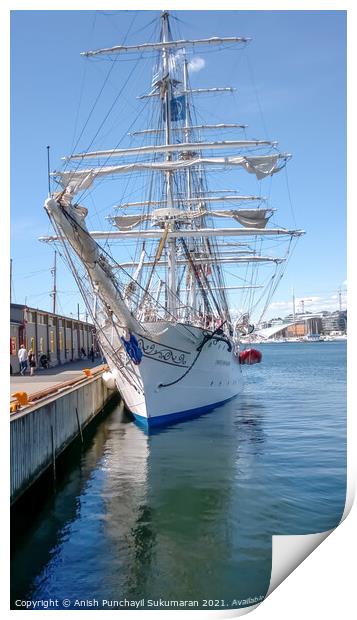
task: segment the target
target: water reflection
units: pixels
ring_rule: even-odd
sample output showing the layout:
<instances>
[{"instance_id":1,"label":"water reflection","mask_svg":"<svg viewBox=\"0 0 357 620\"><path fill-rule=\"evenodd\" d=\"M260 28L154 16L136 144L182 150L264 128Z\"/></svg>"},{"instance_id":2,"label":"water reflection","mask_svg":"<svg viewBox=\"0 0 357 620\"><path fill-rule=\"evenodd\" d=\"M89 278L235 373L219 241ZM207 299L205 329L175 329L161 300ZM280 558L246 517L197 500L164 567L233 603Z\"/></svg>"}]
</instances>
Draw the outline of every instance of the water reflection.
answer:
<instances>
[{"instance_id":1,"label":"water reflection","mask_svg":"<svg viewBox=\"0 0 357 620\"><path fill-rule=\"evenodd\" d=\"M246 566L246 551L251 545L248 539L242 540L240 530L244 513L241 509L236 477L236 455L245 444L252 444L262 439L261 423L255 423L242 412L240 421L227 406L194 420L158 430L148 436L117 409L103 423L83 454L79 466L74 466L53 500L48 501L36 517L37 525L23 542L16 541L12 564L17 567L13 577L13 596L41 596L85 598L95 595L100 598L192 598L196 599L233 597L264 593L268 583L270 566L269 537L261 539L261 547L255 540L253 557ZM266 569L260 580L255 579L264 561ZM34 544L39 551L34 562L33 557ZM23 568L21 576L17 570L21 560ZM251 458L258 452L253 448Z\"/></svg>"}]
</instances>

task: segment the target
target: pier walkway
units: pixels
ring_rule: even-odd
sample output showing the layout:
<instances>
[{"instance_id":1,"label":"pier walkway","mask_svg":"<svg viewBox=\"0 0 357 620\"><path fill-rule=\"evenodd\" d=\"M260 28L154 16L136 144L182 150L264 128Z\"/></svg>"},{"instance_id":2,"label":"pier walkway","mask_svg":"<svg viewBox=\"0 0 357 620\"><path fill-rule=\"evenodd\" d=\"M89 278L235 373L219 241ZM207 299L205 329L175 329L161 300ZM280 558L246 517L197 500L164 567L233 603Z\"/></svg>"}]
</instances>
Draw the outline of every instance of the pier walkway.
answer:
<instances>
[{"instance_id":1,"label":"pier walkway","mask_svg":"<svg viewBox=\"0 0 357 620\"><path fill-rule=\"evenodd\" d=\"M35 376L30 376L28 368L26 375L12 375L10 378L10 395L16 392L25 392L29 395L45 390L59 384L75 379L83 377L83 369L87 368L92 369L102 365L99 357L92 363L90 359L85 359L60 365L49 369L40 369L36 368Z\"/></svg>"}]
</instances>

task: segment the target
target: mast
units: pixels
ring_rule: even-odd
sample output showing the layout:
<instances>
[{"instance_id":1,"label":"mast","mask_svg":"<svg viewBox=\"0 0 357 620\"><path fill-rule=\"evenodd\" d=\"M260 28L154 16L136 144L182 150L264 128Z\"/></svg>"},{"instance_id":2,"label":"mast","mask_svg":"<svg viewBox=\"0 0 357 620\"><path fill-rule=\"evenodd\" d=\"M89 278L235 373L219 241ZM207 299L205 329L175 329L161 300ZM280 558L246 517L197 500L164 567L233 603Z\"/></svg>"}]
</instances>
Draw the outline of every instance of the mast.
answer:
<instances>
[{"instance_id":1,"label":"mast","mask_svg":"<svg viewBox=\"0 0 357 620\"><path fill-rule=\"evenodd\" d=\"M53 267L51 271L53 278L53 286L51 294L51 296L53 299L53 303L52 310L53 314L56 314L56 303L57 291L56 287L57 269L57 263L56 258L57 252L55 249L54 254L54 263Z\"/></svg>"},{"instance_id":2,"label":"mast","mask_svg":"<svg viewBox=\"0 0 357 620\"><path fill-rule=\"evenodd\" d=\"M185 56L184 63L184 81L183 81L185 96L184 94L185 100L185 129L184 133L185 143L189 143L189 139L190 139L189 135L190 123L189 109L188 86L188 66L187 59ZM190 169L187 169L186 173L187 177L187 200L191 199L191 178Z\"/></svg>"},{"instance_id":3,"label":"mast","mask_svg":"<svg viewBox=\"0 0 357 620\"><path fill-rule=\"evenodd\" d=\"M172 317L176 318L176 301L175 297L176 289L176 242L175 238L170 238L168 242L168 249L167 253L168 257L167 282L167 310ZM165 124L165 131L166 145L171 144L171 86L169 60L169 49L166 45L163 50L163 80L165 81L164 94ZM168 169L165 174L166 176L166 199L168 208L172 208L173 204L172 187L172 172ZM166 44L169 40L169 28L168 11L163 11L161 16L162 22L162 41ZM166 161L171 161L171 153L167 152ZM173 230L173 223L168 224L169 230Z\"/></svg>"},{"instance_id":4,"label":"mast","mask_svg":"<svg viewBox=\"0 0 357 620\"><path fill-rule=\"evenodd\" d=\"M186 56L184 59L184 80L183 80L185 104L185 124L184 135L185 143L188 143L190 139L190 124L189 103L188 80L188 64ZM190 273L190 281L191 285L187 301L189 306L196 312L196 280L195 275L191 268ZM191 169L187 167L186 172L186 200L190 201L192 197L191 186Z\"/></svg>"},{"instance_id":5,"label":"mast","mask_svg":"<svg viewBox=\"0 0 357 620\"><path fill-rule=\"evenodd\" d=\"M50 165L50 147L49 145L45 148L47 148L47 169L48 187L48 197L52 196L51 195L51 184Z\"/></svg>"},{"instance_id":6,"label":"mast","mask_svg":"<svg viewBox=\"0 0 357 620\"><path fill-rule=\"evenodd\" d=\"M13 263L12 258L10 258L10 305L12 302L12 269Z\"/></svg>"}]
</instances>

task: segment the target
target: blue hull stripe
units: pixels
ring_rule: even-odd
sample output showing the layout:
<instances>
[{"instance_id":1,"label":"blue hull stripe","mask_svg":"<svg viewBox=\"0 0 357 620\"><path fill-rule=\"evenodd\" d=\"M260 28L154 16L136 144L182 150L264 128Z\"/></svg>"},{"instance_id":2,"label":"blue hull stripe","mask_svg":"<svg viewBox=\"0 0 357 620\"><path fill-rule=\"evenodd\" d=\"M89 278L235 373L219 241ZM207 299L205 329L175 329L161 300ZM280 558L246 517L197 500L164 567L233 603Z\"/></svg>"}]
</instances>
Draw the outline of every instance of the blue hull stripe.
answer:
<instances>
[{"instance_id":1,"label":"blue hull stripe","mask_svg":"<svg viewBox=\"0 0 357 620\"><path fill-rule=\"evenodd\" d=\"M197 416L208 412L217 407L221 406L234 399L238 395L234 395L228 399L204 406L192 409L148 418L132 412L136 421L140 426L144 426L145 428L162 425L179 421Z\"/></svg>"}]
</instances>

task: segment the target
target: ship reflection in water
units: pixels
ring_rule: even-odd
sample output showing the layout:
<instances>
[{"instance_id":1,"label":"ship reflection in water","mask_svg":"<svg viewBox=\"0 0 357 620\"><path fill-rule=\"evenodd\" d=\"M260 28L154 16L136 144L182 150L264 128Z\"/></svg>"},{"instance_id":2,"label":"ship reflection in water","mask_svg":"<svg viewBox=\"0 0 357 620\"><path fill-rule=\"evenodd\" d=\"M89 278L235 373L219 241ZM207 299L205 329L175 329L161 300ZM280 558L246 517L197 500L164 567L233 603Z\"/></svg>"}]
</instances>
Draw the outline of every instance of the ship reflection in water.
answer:
<instances>
[{"instance_id":1,"label":"ship reflection in water","mask_svg":"<svg viewBox=\"0 0 357 620\"><path fill-rule=\"evenodd\" d=\"M247 513L249 523L244 524L247 493L254 495L249 489L249 471L264 439L259 417L253 419L243 406L240 410L241 420L234 418L229 410L230 405L205 416L146 435L116 408L99 427L96 435L82 456L80 466L74 467L59 489L54 500L49 500L36 517L36 525L27 539L18 542L13 555L13 597L48 598L90 599L95 593L96 599L141 599L172 598L201 600L212 598L227 599L227 606L235 596L264 594L268 586L270 573L270 538L268 534L258 536L252 525L253 514ZM247 472L242 464L246 460Z\"/></svg>"},{"instance_id":2,"label":"ship reflection in water","mask_svg":"<svg viewBox=\"0 0 357 620\"><path fill-rule=\"evenodd\" d=\"M72 608L78 599L108 600L179 600L196 600L201 608L205 599L219 599L229 608L233 600L265 595L269 585L271 565L271 533L306 533L328 529L337 524L343 510L345 483L345 464L343 400L343 369L339 380L335 365L331 370L334 375L334 404L326 381L320 396L329 406L316 408L316 399L289 383L289 399L272 372L275 363L281 363L286 375L289 367L288 358L278 361L274 345L264 355L269 367L254 368L243 397L196 419L158 430L148 436L117 407L97 428L80 453L75 454L67 472L59 482L56 494L32 504L31 513L16 511L13 518L12 585L12 608L16 599L70 599ZM311 369L302 367L300 380L310 380ZM308 402L316 409L312 420Z\"/></svg>"}]
</instances>

